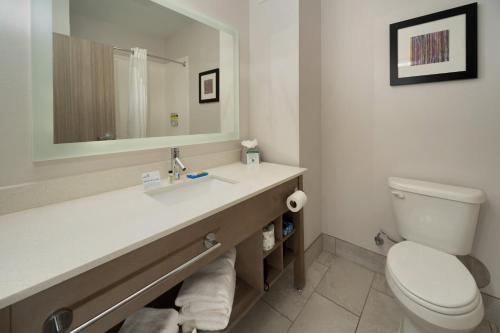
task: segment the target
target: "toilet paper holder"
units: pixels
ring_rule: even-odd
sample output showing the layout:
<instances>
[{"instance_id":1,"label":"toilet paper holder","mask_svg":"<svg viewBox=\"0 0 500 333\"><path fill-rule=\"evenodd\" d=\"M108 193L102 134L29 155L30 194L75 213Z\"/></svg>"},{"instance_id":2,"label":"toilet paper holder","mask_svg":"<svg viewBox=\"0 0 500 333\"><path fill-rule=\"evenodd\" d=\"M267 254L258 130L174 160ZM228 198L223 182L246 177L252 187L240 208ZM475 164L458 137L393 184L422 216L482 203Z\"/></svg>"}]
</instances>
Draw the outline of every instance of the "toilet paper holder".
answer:
<instances>
[{"instance_id":1,"label":"toilet paper holder","mask_svg":"<svg viewBox=\"0 0 500 333\"><path fill-rule=\"evenodd\" d=\"M306 204L308 199L306 193L301 190L295 187L295 191L287 197L286 201L286 205L289 210L293 213L297 213L304 208Z\"/></svg>"}]
</instances>

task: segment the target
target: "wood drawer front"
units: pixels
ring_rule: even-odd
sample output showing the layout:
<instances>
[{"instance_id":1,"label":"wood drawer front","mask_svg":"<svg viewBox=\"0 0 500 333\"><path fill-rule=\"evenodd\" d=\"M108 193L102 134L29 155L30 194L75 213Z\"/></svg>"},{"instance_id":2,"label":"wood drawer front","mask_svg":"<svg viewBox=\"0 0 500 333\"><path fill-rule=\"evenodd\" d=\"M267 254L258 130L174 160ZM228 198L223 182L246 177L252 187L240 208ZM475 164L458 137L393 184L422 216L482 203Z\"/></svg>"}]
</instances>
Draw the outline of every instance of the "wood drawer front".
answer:
<instances>
[{"instance_id":1,"label":"wood drawer front","mask_svg":"<svg viewBox=\"0 0 500 333\"><path fill-rule=\"evenodd\" d=\"M65 308L73 310L73 321L71 330L93 318L122 300L183 264L190 259L206 251L203 241L206 235L212 232L217 235L217 240L222 244L219 248L192 265L178 272L158 285L107 315L83 331L87 333L102 333L171 288L226 251L250 236L274 219L286 211L286 198L294 191L298 184L298 179L294 179L238 204L132 252L100 266L15 304L12 307L11 327L12 333L31 333L42 332L43 323L55 311Z\"/></svg>"},{"instance_id":2,"label":"wood drawer front","mask_svg":"<svg viewBox=\"0 0 500 333\"><path fill-rule=\"evenodd\" d=\"M6 308L4 309L0 309L0 332L5 333L9 333L10 331L10 308Z\"/></svg>"},{"instance_id":3,"label":"wood drawer front","mask_svg":"<svg viewBox=\"0 0 500 333\"><path fill-rule=\"evenodd\" d=\"M229 239L232 247L238 244L258 231L289 210L286 205L287 198L298 188L298 177L269 190L257 196L247 200L235 206L222 211L204 220L212 222L218 221L223 222L222 226L225 226L219 232L221 237Z\"/></svg>"}]
</instances>

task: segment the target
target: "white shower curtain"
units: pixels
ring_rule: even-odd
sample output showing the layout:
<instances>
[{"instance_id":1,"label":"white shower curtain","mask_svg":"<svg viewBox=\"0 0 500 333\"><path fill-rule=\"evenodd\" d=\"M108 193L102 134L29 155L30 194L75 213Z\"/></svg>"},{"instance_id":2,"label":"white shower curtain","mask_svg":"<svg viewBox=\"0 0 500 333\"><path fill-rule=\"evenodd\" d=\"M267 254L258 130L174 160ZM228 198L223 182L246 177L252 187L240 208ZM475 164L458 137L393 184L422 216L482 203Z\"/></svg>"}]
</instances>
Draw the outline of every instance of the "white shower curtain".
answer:
<instances>
[{"instance_id":1,"label":"white shower curtain","mask_svg":"<svg viewBox=\"0 0 500 333\"><path fill-rule=\"evenodd\" d=\"M128 138L142 138L147 136L148 108L148 94L147 89L148 83L147 60L147 49L133 48L130 58L129 71L129 97L128 120Z\"/></svg>"}]
</instances>

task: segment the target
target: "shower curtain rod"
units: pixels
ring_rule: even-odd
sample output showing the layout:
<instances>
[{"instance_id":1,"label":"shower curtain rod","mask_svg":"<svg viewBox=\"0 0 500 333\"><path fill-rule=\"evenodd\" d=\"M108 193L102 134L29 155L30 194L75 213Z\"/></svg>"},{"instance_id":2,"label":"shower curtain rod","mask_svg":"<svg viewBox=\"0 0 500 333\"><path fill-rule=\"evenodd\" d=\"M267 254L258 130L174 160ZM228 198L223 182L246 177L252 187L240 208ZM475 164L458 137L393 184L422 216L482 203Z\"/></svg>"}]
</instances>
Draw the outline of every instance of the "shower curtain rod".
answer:
<instances>
[{"instance_id":1,"label":"shower curtain rod","mask_svg":"<svg viewBox=\"0 0 500 333\"><path fill-rule=\"evenodd\" d=\"M182 62L172 59L164 57L148 54L148 57L154 58L162 60L179 64L183 66L184 67L186 67L186 62ZM116 50L129 53L131 54L132 52L132 50L117 47L113 47L114 50Z\"/></svg>"}]
</instances>

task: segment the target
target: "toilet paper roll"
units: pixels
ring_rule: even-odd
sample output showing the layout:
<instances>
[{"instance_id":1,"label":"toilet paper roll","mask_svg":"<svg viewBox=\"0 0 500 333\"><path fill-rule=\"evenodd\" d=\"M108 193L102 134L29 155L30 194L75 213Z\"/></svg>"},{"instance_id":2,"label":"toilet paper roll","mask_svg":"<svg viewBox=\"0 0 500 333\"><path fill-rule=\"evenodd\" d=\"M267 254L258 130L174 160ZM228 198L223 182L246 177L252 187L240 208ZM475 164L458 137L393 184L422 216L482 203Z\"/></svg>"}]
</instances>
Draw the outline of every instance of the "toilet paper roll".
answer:
<instances>
[{"instance_id":1,"label":"toilet paper roll","mask_svg":"<svg viewBox=\"0 0 500 333\"><path fill-rule=\"evenodd\" d=\"M307 196L303 191L297 190L291 195L287 198L287 205L288 209L292 212L298 212L306 205L307 201Z\"/></svg>"}]
</instances>

